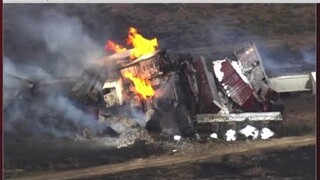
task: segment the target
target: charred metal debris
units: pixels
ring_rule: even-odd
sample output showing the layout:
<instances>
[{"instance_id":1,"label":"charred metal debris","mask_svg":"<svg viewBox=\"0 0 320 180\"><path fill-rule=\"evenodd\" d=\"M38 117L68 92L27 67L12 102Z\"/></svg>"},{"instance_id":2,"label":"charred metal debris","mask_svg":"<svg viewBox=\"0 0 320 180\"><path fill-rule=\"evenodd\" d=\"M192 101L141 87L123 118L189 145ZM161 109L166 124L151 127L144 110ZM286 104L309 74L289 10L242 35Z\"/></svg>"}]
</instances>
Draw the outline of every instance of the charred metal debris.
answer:
<instances>
[{"instance_id":1,"label":"charred metal debris","mask_svg":"<svg viewBox=\"0 0 320 180\"><path fill-rule=\"evenodd\" d=\"M167 129L171 129L171 133L181 135L185 137L194 137L200 133L209 134L215 133L224 136L227 129L236 131L249 125L258 129L269 128L275 132L274 124L281 123L283 106L277 103L278 95L270 86L257 49L253 43L247 43L244 47L233 52L237 60L233 61L227 58L209 62L202 56L194 58L189 54L182 54L171 56L165 50L161 50L147 56L143 56L133 61L124 55L116 58L117 63L116 76L107 78L103 65L83 72L82 76L72 89L71 93L73 97L89 105L91 109L96 109L97 118L106 118L110 109L121 113L121 107L127 106L143 113L146 129L150 132L160 133L167 132ZM127 77L129 72L134 77L139 78L144 85L150 85L154 91L152 95L144 96L138 92L133 81Z\"/></svg>"}]
</instances>

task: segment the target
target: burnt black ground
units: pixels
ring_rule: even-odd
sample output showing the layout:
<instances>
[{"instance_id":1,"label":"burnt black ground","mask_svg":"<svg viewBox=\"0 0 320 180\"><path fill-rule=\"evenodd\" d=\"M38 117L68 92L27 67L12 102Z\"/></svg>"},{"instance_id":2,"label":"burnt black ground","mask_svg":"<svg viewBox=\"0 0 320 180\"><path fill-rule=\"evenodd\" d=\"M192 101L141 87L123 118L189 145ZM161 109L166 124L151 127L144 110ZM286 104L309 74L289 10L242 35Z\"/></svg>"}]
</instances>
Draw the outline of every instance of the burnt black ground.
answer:
<instances>
[{"instance_id":1,"label":"burnt black ground","mask_svg":"<svg viewBox=\"0 0 320 180\"><path fill-rule=\"evenodd\" d=\"M150 179L154 180L163 179L249 179L253 178L264 179L279 179L283 178L298 179L315 179L315 146L304 146L306 147L294 148L289 148L285 150L267 151L263 153L259 153L235 155L228 155L227 157L223 157L220 162L214 162L208 161L181 165L171 166L160 168L149 168L141 170L133 171L89 179L97 180L108 179L114 180L117 179L130 179L134 180L145 179Z\"/></svg>"},{"instance_id":2,"label":"burnt black ground","mask_svg":"<svg viewBox=\"0 0 320 180\"><path fill-rule=\"evenodd\" d=\"M162 154L168 153L164 146L160 145L145 144L144 142L139 142L130 147L119 149L112 149L104 145L90 141L76 141L68 139L59 139L31 138L13 138L9 136L5 136L5 169L6 177L17 177L31 173L47 171L56 171L81 168L99 165L103 165L129 161L138 158L145 158ZM156 179L160 177L167 179L174 177L178 173L180 179L189 178L208 178L212 177L231 178L265 177L269 176L274 177L301 177L303 179L313 179L315 167L315 153L314 146L309 146L296 149L287 149L272 151L272 149L265 152L254 153L223 157L220 161L210 162L210 160L191 164L184 164L170 167L149 169L112 175L107 177L102 177L99 179L126 179L130 177L137 179L141 178L145 176L151 179ZM291 94L282 100L285 106L286 118L283 123L286 136L304 135L316 133L314 127L315 119L315 101L310 91L305 93L295 93ZM190 147L197 146L197 143L190 143ZM206 148L214 148L214 143L209 147L200 146Z\"/></svg>"},{"instance_id":3,"label":"burnt black ground","mask_svg":"<svg viewBox=\"0 0 320 180\"><path fill-rule=\"evenodd\" d=\"M16 140L20 148L13 148L12 144L7 142L5 150L5 169L12 170L14 175L14 170L21 169L25 172L35 172L53 170L64 170L94 166L104 164L109 164L122 162L137 158L146 157L164 153L164 150L158 147L156 148L151 145L147 145L143 142L138 142L132 146L125 148L118 149L113 147L110 147L92 142L93 141L76 142L72 140L61 140L61 139L38 142L28 139L23 139L21 140ZM18 147L15 144L14 147Z\"/></svg>"}]
</instances>

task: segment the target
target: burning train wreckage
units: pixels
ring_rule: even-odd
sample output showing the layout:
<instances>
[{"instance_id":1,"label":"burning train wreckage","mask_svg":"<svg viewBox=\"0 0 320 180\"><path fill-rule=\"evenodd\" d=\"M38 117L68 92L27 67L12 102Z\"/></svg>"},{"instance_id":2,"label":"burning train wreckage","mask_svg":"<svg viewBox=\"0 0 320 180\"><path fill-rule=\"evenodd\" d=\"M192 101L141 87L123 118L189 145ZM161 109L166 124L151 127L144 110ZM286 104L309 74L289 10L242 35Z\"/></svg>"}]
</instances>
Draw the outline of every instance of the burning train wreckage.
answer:
<instances>
[{"instance_id":1,"label":"burning train wreckage","mask_svg":"<svg viewBox=\"0 0 320 180\"><path fill-rule=\"evenodd\" d=\"M210 63L202 56L194 58L189 54L180 54L170 57L165 49L158 50L157 38L149 40L140 35L135 28L130 28L127 43L132 45L133 49L127 49L111 41L107 42L106 49L116 53L102 59L91 69L84 71L81 78L72 89L73 97L82 101L87 104L102 104L97 116L99 120L107 123L112 116L112 112L123 113L123 109L128 106L134 114L139 114L140 120L148 131L157 134L161 133L171 135L177 135L173 138L180 141L181 137L200 137L199 134L206 134L213 138L224 138L228 141L236 140L238 134L246 137L268 139L278 131L281 125L283 105L276 104L278 97L277 93L270 88L268 78L265 73L257 47L252 43L248 43L242 48L234 52L238 61L232 61L227 58L220 60L215 60ZM105 76L103 64L107 61L116 61L115 76L111 78ZM87 137L91 136L88 129L83 135ZM117 130L111 126L111 130L117 135Z\"/></svg>"},{"instance_id":2,"label":"burning train wreckage","mask_svg":"<svg viewBox=\"0 0 320 180\"><path fill-rule=\"evenodd\" d=\"M72 87L70 93L71 98L84 104L84 111L94 112L95 116L103 126L108 125L102 131L86 128L82 131L82 135L87 138L111 136L116 139L121 135L124 126L134 127L139 126L138 131L149 132L148 134L162 134L170 136L175 135L173 139L178 141L183 137L192 137L200 140L209 137L216 139L224 139L228 141L233 141L241 137L256 139L267 139L273 136L281 130L281 126L283 106L277 103L278 95L270 86L269 80L264 70L261 58L256 47L253 43L246 43L245 46L235 51L234 54L237 60L231 60L227 58L209 62L202 56L194 58L189 54L175 54L169 55L165 49L159 49L156 38L149 40L140 35L136 28L129 28L127 42L133 49L127 49L109 40L104 48L115 53L96 61L90 67L84 70L81 76ZM106 68L111 62L114 71L110 74L110 68ZM130 122L130 118L136 119L135 123Z\"/></svg>"}]
</instances>

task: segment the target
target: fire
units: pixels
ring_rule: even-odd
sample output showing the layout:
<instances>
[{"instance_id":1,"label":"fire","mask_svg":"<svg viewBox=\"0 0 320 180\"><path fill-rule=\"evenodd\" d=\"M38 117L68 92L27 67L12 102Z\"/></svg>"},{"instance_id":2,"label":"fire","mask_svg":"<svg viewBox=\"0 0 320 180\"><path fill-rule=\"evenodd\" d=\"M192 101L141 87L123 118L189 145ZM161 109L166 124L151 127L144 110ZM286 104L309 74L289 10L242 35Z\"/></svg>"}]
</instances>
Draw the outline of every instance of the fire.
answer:
<instances>
[{"instance_id":1,"label":"fire","mask_svg":"<svg viewBox=\"0 0 320 180\"><path fill-rule=\"evenodd\" d=\"M131 73L130 72L126 72L125 74L124 72L124 77L129 79L133 82L135 89L135 91L139 94L145 99L151 98L154 94L155 93L154 90L151 85L149 81L147 81L135 76Z\"/></svg>"},{"instance_id":2,"label":"fire","mask_svg":"<svg viewBox=\"0 0 320 180\"><path fill-rule=\"evenodd\" d=\"M118 44L117 44L114 42L110 40L109 40L106 45L105 48L105 50L109 50L113 51L117 53L123 52L123 51L127 50L127 49Z\"/></svg>"},{"instance_id":3,"label":"fire","mask_svg":"<svg viewBox=\"0 0 320 180\"><path fill-rule=\"evenodd\" d=\"M155 52L158 46L158 42L156 38L149 40L145 38L140 34L139 34L137 29L133 27L130 27L128 30L127 45L133 46L132 47L132 49L130 51L130 59L134 60L135 59L141 57L142 55L151 54ZM115 43L109 40L107 44L106 45L106 50L110 50L117 53L125 51L126 50L128 50L122 46Z\"/></svg>"},{"instance_id":4,"label":"fire","mask_svg":"<svg viewBox=\"0 0 320 180\"><path fill-rule=\"evenodd\" d=\"M132 51L131 52L130 59L134 59L146 54L150 54L155 52L156 48L158 47L158 43L156 38L149 40L144 38L142 35L138 34L137 29L130 26L128 34L127 43L128 45L132 45L134 47Z\"/></svg>"}]
</instances>

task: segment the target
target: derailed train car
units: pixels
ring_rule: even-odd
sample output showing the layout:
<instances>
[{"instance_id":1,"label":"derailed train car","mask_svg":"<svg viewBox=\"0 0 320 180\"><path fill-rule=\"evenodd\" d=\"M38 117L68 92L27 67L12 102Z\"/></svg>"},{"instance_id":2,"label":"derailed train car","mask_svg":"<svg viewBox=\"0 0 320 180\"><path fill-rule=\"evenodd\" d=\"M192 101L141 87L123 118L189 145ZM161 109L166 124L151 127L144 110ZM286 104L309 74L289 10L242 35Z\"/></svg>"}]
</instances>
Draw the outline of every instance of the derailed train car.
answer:
<instances>
[{"instance_id":1,"label":"derailed train car","mask_svg":"<svg viewBox=\"0 0 320 180\"><path fill-rule=\"evenodd\" d=\"M181 54L171 57L167 54L165 50L158 51L153 54L143 56L133 61L127 60L120 64L117 71L118 77L113 80L106 80L102 86L105 105L109 108L118 106L127 105L145 113L146 128L152 132L164 132L172 126L177 126L177 132L184 136L193 136L199 132L224 134L229 129L239 130L247 125L252 125L258 129L262 129L267 127L275 130L272 125L282 120L281 112L283 107L277 104L277 93L270 88L268 78L265 74L261 59L256 47L253 43L247 43L244 47L234 52L238 61L232 61L227 58L213 61L210 67L204 57L193 58L190 54Z\"/></svg>"}]
</instances>

